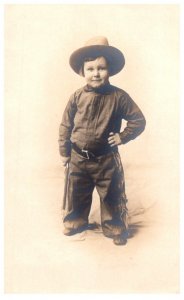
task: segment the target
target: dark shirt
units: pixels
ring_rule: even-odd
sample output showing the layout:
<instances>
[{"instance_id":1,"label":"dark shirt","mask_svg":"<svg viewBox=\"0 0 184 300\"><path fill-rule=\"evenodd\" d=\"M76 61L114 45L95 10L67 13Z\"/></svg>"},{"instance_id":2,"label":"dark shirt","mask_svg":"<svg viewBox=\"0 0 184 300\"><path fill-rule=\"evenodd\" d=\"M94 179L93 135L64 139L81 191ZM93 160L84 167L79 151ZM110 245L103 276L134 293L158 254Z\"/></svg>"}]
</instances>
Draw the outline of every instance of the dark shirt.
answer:
<instances>
[{"instance_id":1,"label":"dark shirt","mask_svg":"<svg viewBox=\"0 0 184 300\"><path fill-rule=\"evenodd\" d=\"M109 132L120 133L120 137L123 145L129 141L134 139L144 130L146 122L144 117L141 111L137 105L125 91L108 83L104 86L98 89L93 89L87 85L79 89L71 96L63 114L63 116L59 131L59 148L61 156L70 156L71 150L71 144L74 143L81 149L85 149L93 151L97 150L102 147L106 147L108 143ZM127 122L125 127L121 133L120 131L123 118Z\"/></svg>"}]
</instances>

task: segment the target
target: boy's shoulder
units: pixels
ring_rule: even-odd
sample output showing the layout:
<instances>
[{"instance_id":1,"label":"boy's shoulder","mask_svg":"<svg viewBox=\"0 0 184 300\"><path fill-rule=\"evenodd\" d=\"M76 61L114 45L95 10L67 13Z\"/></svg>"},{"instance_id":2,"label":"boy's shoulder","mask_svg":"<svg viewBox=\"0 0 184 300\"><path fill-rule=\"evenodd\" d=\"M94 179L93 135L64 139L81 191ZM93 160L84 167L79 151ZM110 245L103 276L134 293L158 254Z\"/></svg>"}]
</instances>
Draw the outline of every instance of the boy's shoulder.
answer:
<instances>
[{"instance_id":1,"label":"boy's shoulder","mask_svg":"<svg viewBox=\"0 0 184 300\"><path fill-rule=\"evenodd\" d=\"M71 97L72 96L78 96L79 95L84 91L84 87L81 87L77 89L72 93Z\"/></svg>"},{"instance_id":2,"label":"boy's shoulder","mask_svg":"<svg viewBox=\"0 0 184 300\"><path fill-rule=\"evenodd\" d=\"M114 89L114 92L121 96L128 96L128 93L123 89L119 87L112 85L111 86L113 91Z\"/></svg>"}]
</instances>

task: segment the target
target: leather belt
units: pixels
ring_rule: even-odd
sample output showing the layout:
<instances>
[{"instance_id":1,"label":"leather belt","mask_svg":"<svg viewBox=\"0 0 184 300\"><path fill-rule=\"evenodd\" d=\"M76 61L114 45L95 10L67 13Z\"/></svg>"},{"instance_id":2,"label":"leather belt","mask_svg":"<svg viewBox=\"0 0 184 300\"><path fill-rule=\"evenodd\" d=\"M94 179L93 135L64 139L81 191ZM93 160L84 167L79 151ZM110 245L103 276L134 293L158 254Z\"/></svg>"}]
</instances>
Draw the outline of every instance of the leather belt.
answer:
<instances>
[{"instance_id":1,"label":"leather belt","mask_svg":"<svg viewBox=\"0 0 184 300\"><path fill-rule=\"evenodd\" d=\"M81 149L74 143L73 142L72 147L79 155L80 155L89 160L92 159L94 159L104 155L109 154L107 153L117 152L117 148L115 147L112 148L108 147L109 148L105 147L104 148L97 151L93 151L93 152L89 150L85 149Z\"/></svg>"}]
</instances>

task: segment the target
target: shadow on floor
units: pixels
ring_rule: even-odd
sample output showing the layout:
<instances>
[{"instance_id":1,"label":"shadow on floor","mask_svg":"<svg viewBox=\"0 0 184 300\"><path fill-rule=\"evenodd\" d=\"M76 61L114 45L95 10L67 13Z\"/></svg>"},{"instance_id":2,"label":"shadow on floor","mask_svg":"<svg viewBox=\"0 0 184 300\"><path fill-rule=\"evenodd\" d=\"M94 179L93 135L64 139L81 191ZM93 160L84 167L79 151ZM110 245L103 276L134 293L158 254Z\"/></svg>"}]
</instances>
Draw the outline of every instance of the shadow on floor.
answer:
<instances>
[{"instance_id":1,"label":"shadow on floor","mask_svg":"<svg viewBox=\"0 0 184 300\"><path fill-rule=\"evenodd\" d=\"M130 224L129 225L127 238L133 238L137 233L138 235L138 232L143 228L147 226L144 224L143 225L143 221L138 221L140 222L137 222Z\"/></svg>"},{"instance_id":2,"label":"shadow on floor","mask_svg":"<svg viewBox=\"0 0 184 300\"><path fill-rule=\"evenodd\" d=\"M127 232L125 232L125 238L130 239L128 238L132 238L139 233L139 232L142 228L146 227L146 223L145 225L143 221L136 221L138 222L134 222L129 224ZM96 223L89 223L87 228L85 228L85 230L96 231L94 232L99 233L103 234L103 232L100 224Z\"/></svg>"}]
</instances>

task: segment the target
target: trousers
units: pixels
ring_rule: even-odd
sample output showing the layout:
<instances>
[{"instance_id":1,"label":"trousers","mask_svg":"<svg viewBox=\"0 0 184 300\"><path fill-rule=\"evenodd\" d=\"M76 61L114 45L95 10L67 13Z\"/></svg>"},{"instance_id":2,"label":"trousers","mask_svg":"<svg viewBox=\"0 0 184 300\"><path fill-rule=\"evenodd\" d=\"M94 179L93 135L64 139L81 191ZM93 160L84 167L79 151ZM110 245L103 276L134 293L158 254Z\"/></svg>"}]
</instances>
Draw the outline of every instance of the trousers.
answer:
<instances>
[{"instance_id":1,"label":"trousers","mask_svg":"<svg viewBox=\"0 0 184 300\"><path fill-rule=\"evenodd\" d=\"M125 192L125 184L123 168L120 157L119 152L112 152L94 159L87 159L72 149L71 158L69 165L69 177L66 206L65 211L65 215L63 219L64 227L68 230L76 230L88 225L88 221L92 202L92 195L95 187L99 195L100 201L100 208L101 224L103 233L106 237L113 238L118 235L121 235L127 228L126 216L127 212L127 208L126 206L127 200Z\"/></svg>"}]
</instances>

